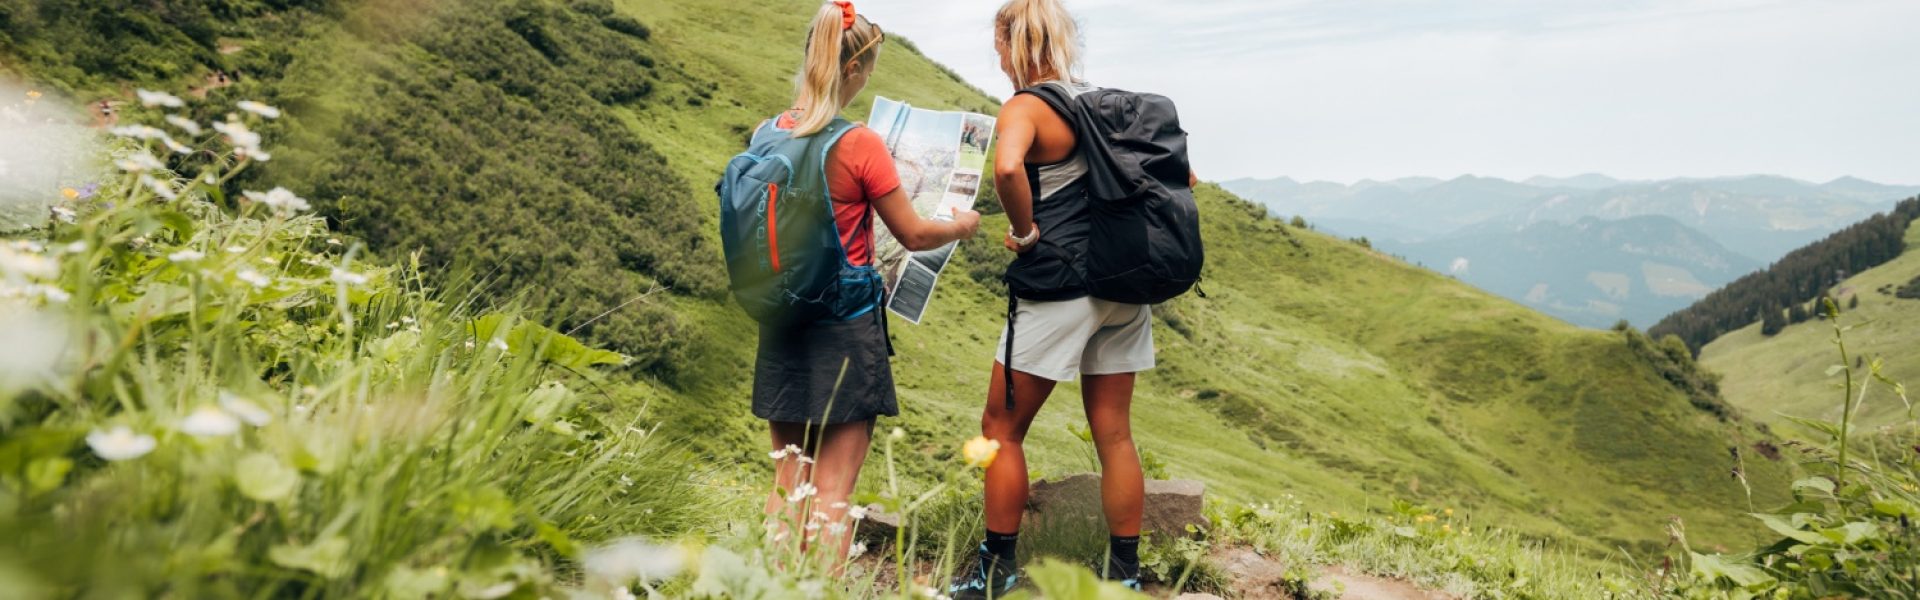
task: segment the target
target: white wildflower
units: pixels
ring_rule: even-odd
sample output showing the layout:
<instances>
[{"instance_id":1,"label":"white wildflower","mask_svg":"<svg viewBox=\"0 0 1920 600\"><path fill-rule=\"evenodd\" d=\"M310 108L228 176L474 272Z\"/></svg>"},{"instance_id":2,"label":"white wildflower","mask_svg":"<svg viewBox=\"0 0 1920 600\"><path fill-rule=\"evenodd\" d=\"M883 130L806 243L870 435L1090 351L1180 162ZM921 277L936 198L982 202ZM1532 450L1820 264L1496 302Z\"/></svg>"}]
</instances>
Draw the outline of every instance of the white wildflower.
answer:
<instances>
[{"instance_id":1,"label":"white wildflower","mask_svg":"<svg viewBox=\"0 0 1920 600\"><path fill-rule=\"evenodd\" d=\"M778 461L786 456L785 450L776 450L769 453L770 459Z\"/></svg>"},{"instance_id":2,"label":"white wildflower","mask_svg":"<svg viewBox=\"0 0 1920 600\"><path fill-rule=\"evenodd\" d=\"M867 550L867 546L865 542L857 541L850 545L848 552L848 558L856 558L865 554Z\"/></svg>"},{"instance_id":3,"label":"white wildflower","mask_svg":"<svg viewBox=\"0 0 1920 600\"><path fill-rule=\"evenodd\" d=\"M387 329L396 329L399 327L399 323L396 321L391 321L385 325Z\"/></svg>"},{"instance_id":4,"label":"white wildflower","mask_svg":"<svg viewBox=\"0 0 1920 600\"><path fill-rule=\"evenodd\" d=\"M856 521L863 520L867 517L868 508L864 506L856 505L849 508L846 513L849 518Z\"/></svg>"},{"instance_id":5,"label":"white wildflower","mask_svg":"<svg viewBox=\"0 0 1920 600\"><path fill-rule=\"evenodd\" d=\"M236 106L242 110L252 113L267 119L276 119L280 117L282 113L279 109L256 101L248 100L236 102Z\"/></svg>"},{"instance_id":6,"label":"white wildflower","mask_svg":"<svg viewBox=\"0 0 1920 600\"><path fill-rule=\"evenodd\" d=\"M519 582L511 580L507 580L484 588L472 589L463 591L464 595L475 600L496 600L507 596L519 588Z\"/></svg>"},{"instance_id":7,"label":"white wildflower","mask_svg":"<svg viewBox=\"0 0 1920 600\"><path fill-rule=\"evenodd\" d=\"M800 456L797 461L802 464L814 464L816 460L811 457L805 456Z\"/></svg>"},{"instance_id":8,"label":"white wildflower","mask_svg":"<svg viewBox=\"0 0 1920 600\"><path fill-rule=\"evenodd\" d=\"M335 267L332 271L330 278L335 283L351 286L362 285L368 283L368 277L363 274L355 273Z\"/></svg>"},{"instance_id":9,"label":"white wildflower","mask_svg":"<svg viewBox=\"0 0 1920 600\"><path fill-rule=\"evenodd\" d=\"M76 241L68 244L64 247L64 252L71 254L77 254L86 252L89 248L88 244L84 241Z\"/></svg>"},{"instance_id":10,"label":"white wildflower","mask_svg":"<svg viewBox=\"0 0 1920 600\"><path fill-rule=\"evenodd\" d=\"M150 176L142 174L139 181L146 186L162 199L171 201L177 199L178 195L170 183L165 182Z\"/></svg>"},{"instance_id":11,"label":"white wildflower","mask_svg":"<svg viewBox=\"0 0 1920 600\"><path fill-rule=\"evenodd\" d=\"M656 581L673 577L684 568L685 554L677 547L658 545L642 538L631 537L619 539L602 546L586 551L580 560L582 568L589 578L615 586L623 586L635 581Z\"/></svg>"},{"instance_id":12,"label":"white wildflower","mask_svg":"<svg viewBox=\"0 0 1920 600\"><path fill-rule=\"evenodd\" d=\"M114 136L140 140L146 140L163 139L168 137L164 131L150 126L142 125L119 126L109 129L109 133Z\"/></svg>"},{"instance_id":13,"label":"white wildflower","mask_svg":"<svg viewBox=\"0 0 1920 600\"><path fill-rule=\"evenodd\" d=\"M165 165L157 158L144 150L116 162L117 166L125 171L136 173L152 170L164 169Z\"/></svg>"},{"instance_id":14,"label":"white wildflower","mask_svg":"<svg viewBox=\"0 0 1920 600\"><path fill-rule=\"evenodd\" d=\"M234 245L236 246L228 246L224 248L224 251L230 254L238 254L246 252L247 248L243 246Z\"/></svg>"},{"instance_id":15,"label":"white wildflower","mask_svg":"<svg viewBox=\"0 0 1920 600\"><path fill-rule=\"evenodd\" d=\"M169 115L165 117L165 121L191 136L197 136L201 134L203 130L200 124L190 119L176 115Z\"/></svg>"},{"instance_id":16,"label":"white wildflower","mask_svg":"<svg viewBox=\"0 0 1920 600\"><path fill-rule=\"evenodd\" d=\"M271 420L271 415L267 410L254 403L224 390L219 393L218 399L220 406L248 424L257 427L266 426Z\"/></svg>"},{"instance_id":17,"label":"white wildflower","mask_svg":"<svg viewBox=\"0 0 1920 600\"><path fill-rule=\"evenodd\" d=\"M56 218L62 222L71 224L77 222L77 212L69 208L62 206L54 206L51 210Z\"/></svg>"},{"instance_id":18,"label":"white wildflower","mask_svg":"<svg viewBox=\"0 0 1920 600\"><path fill-rule=\"evenodd\" d=\"M199 261L205 257L204 253L190 249L185 249L169 254L168 257L169 261L176 263L185 263Z\"/></svg>"},{"instance_id":19,"label":"white wildflower","mask_svg":"<svg viewBox=\"0 0 1920 600\"><path fill-rule=\"evenodd\" d=\"M194 149L178 142L170 137L163 139L163 143L170 150L178 154L191 154Z\"/></svg>"},{"instance_id":20,"label":"white wildflower","mask_svg":"<svg viewBox=\"0 0 1920 600\"><path fill-rule=\"evenodd\" d=\"M813 496L818 492L817 488L809 482L803 482L798 485L788 494L787 499L789 503L796 503Z\"/></svg>"},{"instance_id":21,"label":"white wildflower","mask_svg":"<svg viewBox=\"0 0 1920 600\"><path fill-rule=\"evenodd\" d=\"M834 522L825 526L826 531L831 535L836 537L844 535L847 531L847 527L844 523Z\"/></svg>"},{"instance_id":22,"label":"white wildflower","mask_svg":"<svg viewBox=\"0 0 1920 600\"><path fill-rule=\"evenodd\" d=\"M180 98L164 92L141 89L137 89L136 93L143 106L150 107L156 107L179 108L184 106L184 101Z\"/></svg>"},{"instance_id":23,"label":"white wildflower","mask_svg":"<svg viewBox=\"0 0 1920 600\"><path fill-rule=\"evenodd\" d=\"M243 195L250 200L263 204L271 208L277 213L284 215L309 210L311 205L304 199L283 187L277 187L265 193L250 191L243 191Z\"/></svg>"},{"instance_id":24,"label":"white wildflower","mask_svg":"<svg viewBox=\"0 0 1920 600\"><path fill-rule=\"evenodd\" d=\"M277 265L278 263L277 259L271 256L260 256L260 263L268 265Z\"/></svg>"},{"instance_id":25,"label":"white wildflower","mask_svg":"<svg viewBox=\"0 0 1920 600\"><path fill-rule=\"evenodd\" d=\"M810 522L803 528L809 532L818 532L821 528L821 524L818 522Z\"/></svg>"},{"instance_id":26,"label":"white wildflower","mask_svg":"<svg viewBox=\"0 0 1920 600\"><path fill-rule=\"evenodd\" d=\"M100 457L109 461L118 461L134 459L146 455L154 449L157 443L154 436L134 433L129 427L122 425L105 433L95 428L86 438L87 445Z\"/></svg>"},{"instance_id":27,"label":"white wildflower","mask_svg":"<svg viewBox=\"0 0 1920 600\"><path fill-rule=\"evenodd\" d=\"M400 322L406 324L412 324L416 322L416 320L409 316L403 316L400 318Z\"/></svg>"},{"instance_id":28,"label":"white wildflower","mask_svg":"<svg viewBox=\"0 0 1920 600\"><path fill-rule=\"evenodd\" d=\"M48 285L29 286L36 287L38 292L49 302L56 303L64 303L71 299L71 295L67 292L59 287Z\"/></svg>"},{"instance_id":29,"label":"white wildflower","mask_svg":"<svg viewBox=\"0 0 1920 600\"><path fill-rule=\"evenodd\" d=\"M504 352L509 350L509 346L505 340L500 338L495 338L489 342L488 347L495 350Z\"/></svg>"},{"instance_id":30,"label":"white wildflower","mask_svg":"<svg viewBox=\"0 0 1920 600\"><path fill-rule=\"evenodd\" d=\"M236 274L236 278L256 288L265 288L271 285L272 281L269 277L250 268L242 270Z\"/></svg>"},{"instance_id":31,"label":"white wildflower","mask_svg":"<svg viewBox=\"0 0 1920 600\"><path fill-rule=\"evenodd\" d=\"M900 439L904 438L905 434L904 429L896 427L891 430L890 437L894 439Z\"/></svg>"},{"instance_id":32,"label":"white wildflower","mask_svg":"<svg viewBox=\"0 0 1920 600\"><path fill-rule=\"evenodd\" d=\"M247 157L262 161L267 160L267 154L261 150L260 146L262 139L259 134L250 130L244 123L230 118L227 122L215 122L212 126L216 131L226 136L228 141L243 157Z\"/></svg>"},{"instance_id":33,"label":"white wildflower","mask_svg":"<svg viewBox=\"0 0 1920 600\"><path fill-rule=\"evenodd\" d=\"M326 244L336 246L342 245L342 242L337 238L331 238L331 237L326 240Z\"/></svg>"},{"instance_id":34,"label":"white wildflower","mask_svg":"<svg viewBox=\"0 0 1920 600\"><path fill-rule=\"evenodd\" d=\"M200 437L214 437L231 435L238 432L241 423L234 415L214 406L202 406L180 421L178 428L181 432Z\"/></svg>"}]
</instances>

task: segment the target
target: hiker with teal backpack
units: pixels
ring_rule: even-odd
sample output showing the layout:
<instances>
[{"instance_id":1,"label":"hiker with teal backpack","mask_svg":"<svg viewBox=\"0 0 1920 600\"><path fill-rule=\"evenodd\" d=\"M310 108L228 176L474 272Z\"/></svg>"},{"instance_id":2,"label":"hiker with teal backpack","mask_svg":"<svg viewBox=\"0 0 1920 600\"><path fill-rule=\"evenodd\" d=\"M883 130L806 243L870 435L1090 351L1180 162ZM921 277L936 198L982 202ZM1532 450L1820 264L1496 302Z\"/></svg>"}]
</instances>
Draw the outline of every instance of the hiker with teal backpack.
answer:
<instances>
[{"instance_id":1,"label":"hiker with teal backpack","mask_svg":"<svg viewBox=\"0 0 1920 600\"><path fill-rule=\"evenodd\" d=\"M1008 267L1009 307L982 421L983 435L1001 444L985 475L985 538L974 565L958 575L947 591L954 598L997 598L1019 584L1015 547L1030 487L1022 443L1035 416L1058 382L1083 377L1082 400L1101 465L1101 500L1111 537L1100 575L1139 590L1139 552L1145 481L1131 434L1130 411L1136 374L1154 366L1151 307L1195 288L1203 261L1198 212L1192 196L1194 181L1174 106L1165 97L1092 87L1074 77L1079 49L1075 22L1058 0L1010 0L995 15L995 47L1017 93L998 114L994 173L998 194L1011 225L1003 244L1018 255Z\"/></svg>"},{"instance_id":2,"label":"hiker with teal backpack","mask_svg":"<svg viewBox=\"0 0 1920 600\"><path fill-rule=\"evenodd\" d=\"M752 387L752 413L769 423L776 487L765 506L776 537L800 536L802 548L825 546L829 558L845 558L852 537L840 526L868 450L875 418L899 415L892 376L881 279L874 267L874 214L910 250L930 250L974 235L980 215L972 211L955 211L950 219L928 220L916 214L882 138L866 127L838 118L839 112L864 88L876 65L884 33L845 1L825 3L812 21L793 107L757 127L746 151L731 160L716 188L720 203L720 228L733 294L740 305L761 324Z\"/></svg>"}]
</instances>

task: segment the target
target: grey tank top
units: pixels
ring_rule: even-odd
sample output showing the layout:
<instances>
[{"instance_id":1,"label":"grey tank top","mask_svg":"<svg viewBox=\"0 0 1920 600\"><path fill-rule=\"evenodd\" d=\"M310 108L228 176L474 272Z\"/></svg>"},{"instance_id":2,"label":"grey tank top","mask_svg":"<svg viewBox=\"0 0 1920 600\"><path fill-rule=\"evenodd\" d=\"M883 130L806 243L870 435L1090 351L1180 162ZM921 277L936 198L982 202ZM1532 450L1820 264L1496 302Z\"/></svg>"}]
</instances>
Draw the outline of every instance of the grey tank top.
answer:
<instances>
[{"instance_id":1,"label":"grey tank top","mask_svg":"<svg viewBox=\"0 0 1920 600\"><path fill-rule=\"evenodd\" d=\"M1029 165L1035 172L1033 177L1036 187L1032 192L1036 202L1045 202L1053 195L1079 181L1087 174L1088 163L1077 147L1069 158L1059 162L1045 165ZM1083 82L1061 81L1042 83L1064 89L1070 97L1076 97L1097 88Z\"/></svg>"}]
</instances>

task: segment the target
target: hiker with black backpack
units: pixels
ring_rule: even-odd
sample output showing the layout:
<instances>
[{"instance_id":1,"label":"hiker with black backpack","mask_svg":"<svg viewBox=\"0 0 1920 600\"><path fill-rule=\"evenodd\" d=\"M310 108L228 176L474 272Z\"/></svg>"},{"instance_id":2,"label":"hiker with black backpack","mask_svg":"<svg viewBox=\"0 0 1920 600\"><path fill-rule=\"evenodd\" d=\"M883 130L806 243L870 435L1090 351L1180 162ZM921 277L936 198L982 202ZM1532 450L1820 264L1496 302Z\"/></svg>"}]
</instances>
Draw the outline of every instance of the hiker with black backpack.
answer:
<instances>
[{"instance_id":1,"label":"hiker with black backpack","mask_svg":"<svg viewBox=\"0 0 1920 600\"><path fill-rule=\"evenodd\" d=\"M721 234L733 293L739 304L761 324L751 393L753 414L769 422L776 485L765 506L774 537L800 536L800 548L826 546L825 558L845 559L851 539L844 517L868 448L876 416L898 416L880 278L874 266L874 214L908 250L930 250L976 234L979 214L957 209L949 219L927 220L916 214L882 138L872 130L837 117L873 75L884 33L845 1L825 3L813 19L793 107L758 126L745 151L731 160L718 184Z\"/></svg>"},{"instance_id":2,"label":"hiker with black backpack","mask_svg":"<svg viewBox=\"0 0 1920 600\"><path fill-rule=\"evenodd\" d=\"M1075 22L1058 0L1010 0L995 15L995 47L1017 93L999 112L993 168L998 195L1011 225L1003 244L1018 255L1008 268L1009 308L982 423L983 435L1001 444L985 475L985 539L974 566L958 575L947 593L956 598L996 598L1019 584L1015 550L1021 518L1027 503L1029 475L1021 445L1031 423L1057 383L1083 376L1082 400L1101 465L1101 496L1110 536L1101 576L1139 590L1139 550L1145 482L1129 425L1136 373L1154 367L1151 306L1183 294L1198 282L1203 256L1184 135L1172 103L1162 96L1091 87L1075 77L1079 42Z\"/></svg>"}]
</instances>

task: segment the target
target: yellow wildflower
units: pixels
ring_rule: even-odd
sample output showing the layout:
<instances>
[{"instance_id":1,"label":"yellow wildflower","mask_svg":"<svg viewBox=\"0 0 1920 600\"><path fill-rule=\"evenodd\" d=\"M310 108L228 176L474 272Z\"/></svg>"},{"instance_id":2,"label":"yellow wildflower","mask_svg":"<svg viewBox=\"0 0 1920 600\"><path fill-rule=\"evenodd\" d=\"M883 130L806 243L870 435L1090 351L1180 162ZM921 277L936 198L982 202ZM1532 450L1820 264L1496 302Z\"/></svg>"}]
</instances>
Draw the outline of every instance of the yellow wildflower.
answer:
<instances>
[{"instance_id":1,"label":"yellow wildflower","mask_svg":"<svg viewBox=\"0 0 1920 600\"><path fill-rule=\"evenodd\" d=\"M1452 517L1454 513L1453 509L1449 508L1444 509L1444 514L1449 517Z\"/></svg>"},{"instance_id":2,"label":"yellow wildflower","mask_svg":"<svg viewBox=\"0 0 1920 600\"><path fill-rule=\"evenodd\" d=\"M42 93L36 90L29 90L26 95L29 100L36 100L42 96Z\"/></svg>"},{"instance_id":3,"label":"yellow wildflower","mask_svg":"<svg viewBox=\"0 0 1920 600\"><path fill-rule=\"evenodd\" d=\"M1451 533L1452 531L1450 524L1443 524L1441 530L1445 532Z\"/></svg>"},{"instance_id":4,"label":"yellow wildflower","mask_svg":"<svg viewBox=\"0 0 1920 600\"><path fill-rule=\"evenodd\" d=\"M80 194L78 190L69 187L61 189L61 195L65 198L69 200L77 199Z\"/></svg>"},{"instance_id":5,"label":"yellow wildflower","mask_svg":"<svg viewBox=\"0 0 1920 600\"><path fill-rule=\"evenodd\" d=\"M962 452L968 465L975 466L985 469L989 467L995 459L1000 448L1000 442L981 436L968 441L963 445Z\"/></svg>"}]
</instances>

